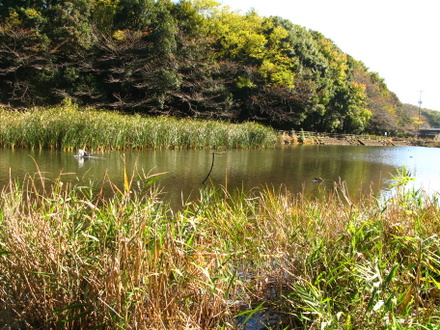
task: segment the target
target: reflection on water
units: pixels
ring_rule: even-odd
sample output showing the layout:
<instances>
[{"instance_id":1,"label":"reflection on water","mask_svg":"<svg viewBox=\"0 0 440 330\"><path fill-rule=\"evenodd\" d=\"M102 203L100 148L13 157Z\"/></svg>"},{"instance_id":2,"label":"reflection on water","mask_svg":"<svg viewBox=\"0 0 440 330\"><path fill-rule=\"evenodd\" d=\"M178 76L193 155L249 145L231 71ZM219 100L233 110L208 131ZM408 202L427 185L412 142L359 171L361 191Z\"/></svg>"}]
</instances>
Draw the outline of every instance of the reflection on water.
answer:
<instances>
[{"instance_id":1,"label":"reflection on water","mask_svg":"<svg viewBox=\"0 0 440 330\"><path fill-rule=\"evenodd\" d=\"M345 182L353 199L361 193L367 193L372 189L376 194L388 186L391 175L395 173L395 168L405 166L417 180L413 184L431 192L440 191L440 171L437 165L440 159L440 149L416 147L386 147L298 145L296 146L283 146L266 150L231 150L215 155L215 162L210 178L212 183L225 185L230 189L241 187L246 189L266 185L277 187L284 185L292 192L303 192L311 194L324 187L330 187L340 179ZM103 158L76 159L73 152L49 151L13 150L0 149L0 186L8 182L10 175L13 179L21 178L27 173L34 174L38 169L49 179L55 179L62 173L62 180L81 183L101 182L107 172L113 183L122 185L124 162L121 151L95 155ZM186 199L196 194L211 167L212 150L161 150L157 151L124 152L128 173L137 172L153 173L168 172L157 181L165 190L167 199L178 204L182 196ZM325 180L320 184L312 182L315 177L321 177Z\"/></svg>"}]
</instances>

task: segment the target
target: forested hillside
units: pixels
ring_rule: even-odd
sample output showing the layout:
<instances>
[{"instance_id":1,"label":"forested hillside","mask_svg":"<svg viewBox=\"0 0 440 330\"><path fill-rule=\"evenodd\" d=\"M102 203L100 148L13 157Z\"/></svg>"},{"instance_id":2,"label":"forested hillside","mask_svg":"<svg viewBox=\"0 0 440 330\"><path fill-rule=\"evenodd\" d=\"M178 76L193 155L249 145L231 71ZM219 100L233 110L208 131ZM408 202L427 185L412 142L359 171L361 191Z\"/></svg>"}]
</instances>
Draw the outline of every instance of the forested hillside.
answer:
<instances>
[{"instance_id":1,"label":"forested hillside","mask_svg":"<svg viewBox=\"0 0 440 330\"><path fill-rule=\"evenodd\" d=\"M440 128L440 112L435 110L428 109L409 104L402 104L402 108L404 115L411 119L413 125L412 129L423 128Z\"/></svg>"},{"instance_id":2,"label":"forested hillside","mask_svg":"<svg viewBox=\"0 0 440 330\"><path fill-rule=\"evenodd\" d=\"M404 114L401 103L376 72L371 72L359 61L346 54L322 34L307 29L279 17L261 17L255 11L244 14L234 12L210 0L180 1L176 3L166 0L1 0L0 5L0 104L13 108L57 104L67 97L81 105L120 110L124 112L217 119L238 122L252 120L283 129L299 129L325 131L383 133L411 126L413 120Z\"/></svg>"}]
</instances>

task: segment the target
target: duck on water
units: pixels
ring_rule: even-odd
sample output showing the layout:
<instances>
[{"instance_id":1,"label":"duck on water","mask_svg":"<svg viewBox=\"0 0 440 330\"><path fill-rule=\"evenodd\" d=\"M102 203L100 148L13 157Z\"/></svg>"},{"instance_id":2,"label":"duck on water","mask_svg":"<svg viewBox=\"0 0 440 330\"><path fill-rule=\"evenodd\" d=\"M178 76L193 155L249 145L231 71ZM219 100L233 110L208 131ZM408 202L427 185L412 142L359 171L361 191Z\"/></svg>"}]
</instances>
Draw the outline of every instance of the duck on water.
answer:
<instances>
[{"instance_id":1,"label":"duck on water","mask_svg":"<svg viewBox=\"0 0 440 330\"><path fill-rule=\"evenodd\" d=\"M79 149L77 154L74 155L74 156L77 160L80 167L84 166L85 161L87 161L90 159L103 159L105 158L93 156L89 153L82 149Z\"/></svg>"},{"instance_id":2,"label":"duck on water","mask_svg":"<svg viewBox=\"0 0 440 330\"><path fill-rule=\"evenodd\" d=\"M82 149L78 149L78 153L74 155L75 158L84 160L85 159L103 159L105 158L94 156L88 152Z\"/></svg>"},{"instance_id":3,"label":"duck on water","mask_svg":"<svg viewBox=\"0 0 440 330\"><path fill-rule=\"evenodd\" d=\"M79 148L78 153L76 156L79 158L89 158L90 156L90 154L84 150L80 149Z\"/></svg>"}]
</instances>

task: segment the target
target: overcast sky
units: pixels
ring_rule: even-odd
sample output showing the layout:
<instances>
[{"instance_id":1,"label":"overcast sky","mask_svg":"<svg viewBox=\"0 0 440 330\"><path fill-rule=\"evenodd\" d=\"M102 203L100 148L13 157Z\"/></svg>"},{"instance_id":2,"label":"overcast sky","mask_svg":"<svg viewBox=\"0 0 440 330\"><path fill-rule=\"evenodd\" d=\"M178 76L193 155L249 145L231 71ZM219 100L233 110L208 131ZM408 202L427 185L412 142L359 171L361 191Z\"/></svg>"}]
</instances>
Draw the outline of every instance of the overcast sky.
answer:
<instances>
[{"instance_id":1,"label":"overcast sky","mask_svg":"<svg viewBox=\"0 0 440 330\"><path fill-rule=\"evenodd\" d=\"M246 14L252 7L261 16L279 16L310 29L318 31L331 40L344 52L361 61L368 67L370 71L377 72L385 81L389 89L397 94L401 102L417 105L421 97L422 107L435 110L440 110L440 4L437 0L368 0L363 1L351 0L219 0L222 4Z\"/></svg>"}]
</instances>

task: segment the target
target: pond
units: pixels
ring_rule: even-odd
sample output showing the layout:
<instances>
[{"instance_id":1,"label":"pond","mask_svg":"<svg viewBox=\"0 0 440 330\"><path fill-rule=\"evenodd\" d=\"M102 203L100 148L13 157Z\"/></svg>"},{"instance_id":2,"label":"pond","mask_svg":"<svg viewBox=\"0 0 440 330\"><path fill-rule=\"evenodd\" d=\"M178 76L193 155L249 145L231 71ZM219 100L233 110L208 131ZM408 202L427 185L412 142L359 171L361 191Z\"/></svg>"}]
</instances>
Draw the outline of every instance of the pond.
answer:
<instances>
[{"instance_id":1,"label":"pond","mask_svg":"<svg viewBox=\"0 0 440 330\"><path fill-rule=\"evenodd\" d=\"M292 145L263 150L232 150L214 153L214 165L207 184L220 184L232 189L242 187L246 190L256 187L268 185L277 188L284 184L292 193L303 192L311 195L324 187L332 188L335 181L344 180L353 199L371 190L377 194L389 186L392 175L396 173L396 169L405 166L416 180L412 184L417 188L422 188L430 193L440 191L440 148L407 147L339 146L317 145ZM86 159L75 158L73 152L38 150L19 150L0 149L0 187L4 186L10 179L21 179L26 174L33 174L39 170L49 181L59 178L63 181L85 184L102 182L106 173L112 182L122 187L124 166L124 157L128 174L135 173L155 174L165 172L156 183L162 187L164 192L163 198L175 206L196 196L198 191L211 168L213 156L211 150L167 150L97 153L96 158ZM324 181L319 184L313 182L315 177L321 177Z\"/></svg>"}]
</instances>

